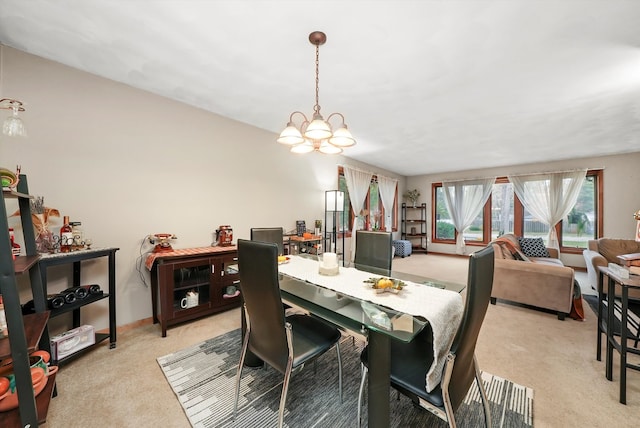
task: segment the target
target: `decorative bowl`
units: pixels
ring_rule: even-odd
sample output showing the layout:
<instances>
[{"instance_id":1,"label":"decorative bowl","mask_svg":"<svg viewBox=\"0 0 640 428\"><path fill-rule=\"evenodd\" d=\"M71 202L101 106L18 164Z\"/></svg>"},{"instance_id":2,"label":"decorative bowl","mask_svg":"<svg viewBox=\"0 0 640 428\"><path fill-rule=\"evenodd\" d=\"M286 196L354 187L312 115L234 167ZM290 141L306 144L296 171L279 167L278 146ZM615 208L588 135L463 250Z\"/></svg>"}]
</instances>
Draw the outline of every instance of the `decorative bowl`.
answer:
<instances>
[{"instance_id":1,"label":"decorative bowl","mask_svg":"<svg viewBox=\"0 0 640 428\"><path fill-rule=\"evenodd\" d=\"M0 178L2 185L2 187L13 188L17 185L19 180L17 174L5 168L0 168Z\"/></svg>"}]
</instances>

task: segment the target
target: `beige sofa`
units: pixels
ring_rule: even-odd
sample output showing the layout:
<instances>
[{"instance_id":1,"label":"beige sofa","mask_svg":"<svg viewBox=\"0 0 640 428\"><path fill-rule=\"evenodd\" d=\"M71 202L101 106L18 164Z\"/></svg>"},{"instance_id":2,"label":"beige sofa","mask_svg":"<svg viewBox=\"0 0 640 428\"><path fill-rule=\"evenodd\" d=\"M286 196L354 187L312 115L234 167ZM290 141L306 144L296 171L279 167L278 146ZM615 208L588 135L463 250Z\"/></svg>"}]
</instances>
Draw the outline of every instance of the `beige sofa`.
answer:
<instances>
[{"instance_id":1,"label":"beige sofa","mask_svg":"<svg viewBox=\"0 0 640 428\"><path fill-rule=\"evenodd\" d=\"M551 257L534 257L528 258L522 254L517 237L512 234L505 234L492 242L495 258L493 287L490 303L495 304L497 299L502 299L546 309L557 312L558 319L563 320L571 311L574 294L574 269L566 267L558 257L558 250L547 248ZM513 256L513 247L521 254ZM519 260L515 257L521 257L526 260Z\"/></svg>"},{"instance_id":2,"label":"beige sofa","mask_svg":"<svg viewBox=\"0 0 640 428\"><path fill-rule=\"evenodd\" d=\"M623 254L640 253L640 243L634 240L626 239L600 238L600 239L588 241L588 248L583 251L588 273L588 280L591 287L597 291L599 273L598 266L608 266L609 263L619 263L617 256ZM629 292L629 298L640 300L640 290L630 287ZM616 290L616 295L620 294L619 286ZM607 291L605 286L604 293Z\"/></svg>"}]
</instances>

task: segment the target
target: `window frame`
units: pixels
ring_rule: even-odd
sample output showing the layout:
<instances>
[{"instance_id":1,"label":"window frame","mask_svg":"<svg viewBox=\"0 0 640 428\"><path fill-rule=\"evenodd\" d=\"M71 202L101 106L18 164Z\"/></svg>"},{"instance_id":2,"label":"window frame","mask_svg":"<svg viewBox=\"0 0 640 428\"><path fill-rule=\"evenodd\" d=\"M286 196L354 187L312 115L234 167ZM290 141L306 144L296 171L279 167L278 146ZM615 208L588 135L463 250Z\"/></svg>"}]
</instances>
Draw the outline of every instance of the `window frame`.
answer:
<instances>
[{"instance_id":1,"label":"window frame","mask_svg":"<svg viewBox=\"0 0 640 428\"><path fill-rule=\"evenodd\" d=\"M392 232L398 232L398 209L399 205L398 201L399 187L398 181L396 184L391 220L392 224ZM353 224L357 216L356 215L351 204L350 198L347 197L345 204L348 204L349 210L349 237L353 228ZM382 231L386 230L386 225L385 221L386 219L385 210L380 197L379 199L378 209L381 214L381 223L378 230ZM341 178L344 179L344 170L342 166L338 166L338 183L340 183ZM365 201L365 207L370 207L370 192L368 192ZM366 225L371 223L370 212L364 217ZM374 173L371 180L371 183L377 183L377 175Z\"/></svg>"},{"instance_id":2,"label":"window frame","mask_svg":"<svg viewBox=\"0 0 640 428\"><path fill-rule=\"evenodd\" d=\"M595 199L595 231L594 235L596 239L602 237L603 229L604 188L603 179L603 169L587 170L586 176L595 177L594 195ZM436 233L437 200L436 195L437 189L442 187L442 182L433 182L432 187L431 234L433 243L451 244L455 244L458 234L455 230L453 239L438 239ZM484 216L483 223L483 241L465 241L465 245L476 246L486 246L491 240L491 216L492 196L489 197L483 209ZM524 207L522 203L514 192L514 233L519 236L522 236L524 225ZM562 220L555 226L560 246L560 252L570 254L582 254L584 248L578 247L566 247L562 246ZM497 177L494 184L508 183L509 181L507 176Z\"/></svg>"}]
</instances>

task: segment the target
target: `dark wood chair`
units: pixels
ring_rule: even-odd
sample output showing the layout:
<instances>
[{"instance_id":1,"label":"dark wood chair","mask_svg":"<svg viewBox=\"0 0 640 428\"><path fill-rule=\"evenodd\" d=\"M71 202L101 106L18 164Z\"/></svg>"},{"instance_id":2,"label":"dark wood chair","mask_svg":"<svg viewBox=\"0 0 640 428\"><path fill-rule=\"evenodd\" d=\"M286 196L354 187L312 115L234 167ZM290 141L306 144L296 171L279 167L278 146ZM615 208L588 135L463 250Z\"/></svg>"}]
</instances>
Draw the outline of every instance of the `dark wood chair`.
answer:
<instances>
[{"instance_id":1,"label":"dark wood chair","mask_svg":"<svg viewBox=\"0 0 640 428\"><path fill-rule=\"evenodd\" d=\"M278 426L283 427L285 406L290 378L292 371L322 355L335 346L338 358L339 374L339 393L342 398L342 368L339 345L341 334L337 328L317 318L301 314L295 314L286 317L280 294L277 259L278 249L277 244L238 239L238 258L241 289L244 297L244 309L246 317L246 329L237 374L234 407L234 419L237 412L241 375L246 355L248 351L261 359L284 375L279 411Z\"/></svg>"},{"instance_id":2,"label":"dark wood chair","mask_svg":"<svg viewBox=\"0 0 640 428\"><path fill-rule=\"evenodd\" d=\"M389 275L392 267L392 236L391 232L378 232L359 230L356 233L355 268L362 270L369 271L383 275Z\"/></svg>"},{"instance_id":3,"label":"dark wood chair","mask_svg":"<svg viewBox=\"0 0 640 428\"><path fill-rule=\"evenodd\" d=\"M471 255L469 263L468 285L466 291L466 301L463 316L445 363L440 384L429 393L426 389L426 375L433 361L433 350L431 344L431 329L426 329L409 344L391 340L391 386L402 394L408 396L416 405L425 409L436 415L448 423L451 428L456 426L454 414L464 399L473 381L477 382L483 403L486 427L491 427L491 419L488 400L486 396L477 362L474 354L478 335L488 307L493 282L494 256L493 248L489 246ZM368 370L368 347L363 350L361 356L363 375L360 388L358 404L358 426L360 426L362 399Z\"/></svg>"},{"instance_id":4,"label":"dark wood chair","mask_svg":"<svg viewBox=\"0 0 640 428\"><path fill-rule=\"evenodd\" d=\"M250 228L250 239L253 241L259 241L263 242L276 243L278 246L278 255L284 255L284 235L282 227L271 227L267 228Z\"/></svg>"}]
</instances>

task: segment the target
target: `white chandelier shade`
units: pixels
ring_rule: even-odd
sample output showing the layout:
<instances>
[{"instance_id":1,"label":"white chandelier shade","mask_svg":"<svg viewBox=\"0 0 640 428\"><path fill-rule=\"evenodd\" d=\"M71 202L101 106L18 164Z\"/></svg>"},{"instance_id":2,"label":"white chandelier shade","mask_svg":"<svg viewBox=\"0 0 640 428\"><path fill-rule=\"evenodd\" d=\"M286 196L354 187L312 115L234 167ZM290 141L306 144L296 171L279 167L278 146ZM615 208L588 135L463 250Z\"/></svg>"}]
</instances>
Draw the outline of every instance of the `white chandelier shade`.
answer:
<instances>
[{"instance_id":1,"label":"white chandelier shade","mask_svg":"<svg viewBox=\"0 0 640 428\"><path fill-rule=\"evenodd\" d=\"M4 109L11 110L13 113L4 120L2 131L5 135L12 137L26 137L27 133L23 122L18 113L25 111L22 102L17 100L4 98L0 100L0 109Z\"/></svg>"}]
</instances>

